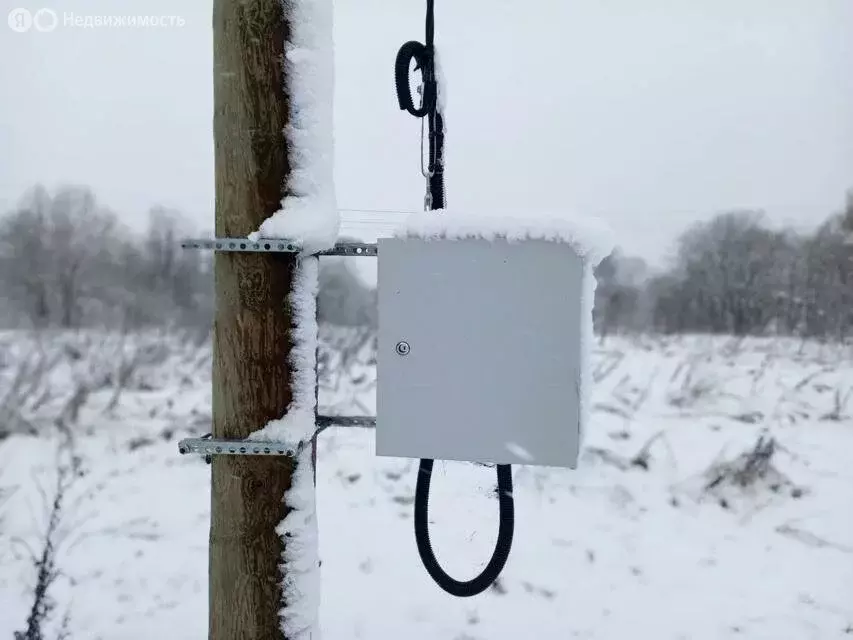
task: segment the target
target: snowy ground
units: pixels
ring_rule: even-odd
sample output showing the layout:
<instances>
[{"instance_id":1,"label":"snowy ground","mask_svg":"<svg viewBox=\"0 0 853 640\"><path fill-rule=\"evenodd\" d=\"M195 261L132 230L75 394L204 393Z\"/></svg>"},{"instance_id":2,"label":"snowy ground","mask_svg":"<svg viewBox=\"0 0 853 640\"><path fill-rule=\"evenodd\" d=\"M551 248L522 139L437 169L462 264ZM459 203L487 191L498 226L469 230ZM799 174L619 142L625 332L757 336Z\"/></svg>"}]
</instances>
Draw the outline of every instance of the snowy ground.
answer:
<instances>
[{"instance_id":1,"label":"snowy ground","mask_svg":"<svg viewBox=\"0 0 853 640\"><path fill-rule=\"evenodd\" d=\"M414 461L375 458L371 431L354 429L330 431L320 440L318 478L323 585L322 624L326 640L403 638L415 639L608 638L799 640L853 637L853 353L851 349L783 341L688 338L609 339L596 353L595 410L580 471L515 468L517 525L512 556L497 586L477 599L455 600L432 584L419 563L412 532L412 500L416 470ZM51 435L10 437L0 443L0 638L25 625L34 577L28 549L38 551L53 490L60 432L72 432L85 474L76 479L64 504L59 562L63 575L55 589L58 617L69 611L73 637L91 639L205 638L209 470L201 460L177 456L177 439L209 429L210 347L148 335L126 340L89 335L47 337L43 351L22 335L0 334L0 425L16 422ZM460 578L474 574L491 551L497 526L492 470L456 463L438 464L431 501L433 539L441 560ZM321 397L326 412L372 412L374 380L368 345L342 363L339 351L328 351L330 368ZM777 440L770 470L744 490L722 481L709 490L717 465L752 449L761 434ZM34 365L21 384L12 384L24 361Z\"/></svg>"}]
</instances>

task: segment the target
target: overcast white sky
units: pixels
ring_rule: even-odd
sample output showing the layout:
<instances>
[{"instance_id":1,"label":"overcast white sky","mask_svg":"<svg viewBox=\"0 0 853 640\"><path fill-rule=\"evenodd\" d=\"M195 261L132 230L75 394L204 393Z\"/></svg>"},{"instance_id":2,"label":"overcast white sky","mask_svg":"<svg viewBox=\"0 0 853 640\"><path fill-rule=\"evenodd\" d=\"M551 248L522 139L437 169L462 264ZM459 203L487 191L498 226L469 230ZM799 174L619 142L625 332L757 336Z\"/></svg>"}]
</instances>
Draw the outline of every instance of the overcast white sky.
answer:
<instances>
[{"instance_id":1,"label":"overcast white sky","mask_svg":"<svg viewBox=\"0 0 853 640\"><path fill-rule=\"evenodd\" d=\"M853 1L842 0L437 0L437 36L448 82L448 199L453 208L509 207L580 211L601 216L614 228L624 249L657 260L687 222L725 208L762 207L776 222L806 225L841 207L845 190L853 185ZM53 5L27 0L0 0L4 16L13 8L50 6L60 14L60 27L52 33L15 33L0 22L0 208L9 208L37 180L53 187L64 182L86 183L130 225L142 225L147 208L157 202L185 210L203 228L213 227L211 4L209 0L67 0ZM393 58L402 41L423 38L423 0L336 0L336 147L338 200L341 208L414 210L422 206L423 184L418 171L418 122L397 109L393 86ZM80 15L180 15L186 22L181 28L76 28L61 25L62 11Z\"/></svg>"}]
</instances>

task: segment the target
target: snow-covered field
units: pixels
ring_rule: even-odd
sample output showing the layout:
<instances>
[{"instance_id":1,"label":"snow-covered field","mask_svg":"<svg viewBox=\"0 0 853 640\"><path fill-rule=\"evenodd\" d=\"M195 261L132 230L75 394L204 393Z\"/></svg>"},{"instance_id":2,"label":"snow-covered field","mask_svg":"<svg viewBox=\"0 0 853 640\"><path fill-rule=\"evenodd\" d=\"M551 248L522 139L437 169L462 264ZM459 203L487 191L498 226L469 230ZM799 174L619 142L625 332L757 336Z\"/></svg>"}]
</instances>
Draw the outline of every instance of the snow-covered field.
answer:
<instances>
[{"instance_id":1,"label":"snow-covered field","mask_svg":"<svg viewBox=\"0 0 853 640\"><path fill-rule=\"evenodd\" d=\"M853 349L788 341L650 337L609 339L595 351L594 413L579 471L515 468L517 532L509 564L494 589L475 599L455 600L434 586L418 562L411 514L417 461L374 457L372 431L357 429L330 430L319 440L318 487L323 587L322 624L325 639L412 639L607 638L799 640L853 636ZM0 333L0 425L40 432L40 436L14 435L0 442L0 638L25 627L35 575L29 552L39 553L56 480L57 451L69 432L82 469L64 499L58 560L62 575L53 588L57 622L67 612L75 639L206 638L209 470L202 460L177 455L177 439L210 430L210 345L152 334L125 339L88 334L42 336L40 348L30 336ZM438 463L431 500L432 536L441 561L460 578L475 574L491 552L498 523L493 470L457 463ZM374 378L369 341L345 359L330 343L345 338L326 335L327 373L320 399L326 413L360 414L374 410ZM766 469L755 455L752 477L737 456L754 450L761 435L774 448Z\"/></svg>"}]
</instances>

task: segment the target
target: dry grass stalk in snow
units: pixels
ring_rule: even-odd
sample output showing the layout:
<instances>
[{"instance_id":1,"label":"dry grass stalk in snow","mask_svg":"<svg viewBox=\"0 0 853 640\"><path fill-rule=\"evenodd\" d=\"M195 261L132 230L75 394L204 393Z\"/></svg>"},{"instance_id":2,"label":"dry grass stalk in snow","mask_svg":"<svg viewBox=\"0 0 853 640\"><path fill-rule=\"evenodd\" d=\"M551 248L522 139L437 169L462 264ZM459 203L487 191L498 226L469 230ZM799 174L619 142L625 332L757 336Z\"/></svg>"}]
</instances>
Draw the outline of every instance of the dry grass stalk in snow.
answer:
<instances>
[{"instance_id":1,"label":"dry grass stalk in snow","mask_svg":"<svg viewBox=\"0 0 853 640\"><path fill-rule=\"evenodd\" d=\"M789 489L791 497L798 498L802 496L803 490L797 487L783 474L776 469L772 463L773 456L779 448L775 438L767 438L760 436L754 446L731 460L715 463L705 473L706 482L704 486L704 492L717 498L721 506L727 508L731 505L726 493L733 490L739 493L756 493L763 488L779 494L785 489Z\"/></svg>"},{"instance_id":2,"label":"dry grass stalk in snow","mask_svg":"<svg viewBox=\"0 0 853 640\"><path fill-rule=\"evenodd\" d=\"M47 377L56 364L57 357L50 358L44 353L38 350L21 361L7 383L3 385L0 377L0 440L14 433L24 433L35 436L38 432L38 426L29 414L45 402L49 394L46 384Z\"/></svg>"},{"instance_id":3,"label":"dry grass stalk in snow","mask_svg":"<svg viewBox=\"0 0 853 640\"><path fill-rule=\"evenodd\" d=\"M671 378L674 383L683 372L679 388L670 395L669 401L672 406L681 409L694 408L699 402L708 400L714 395L720 385L718 380L700 368L700 362L708 360L709 355L702 353L692 356L689 360L678 367Z\"/></svg>"},{"instance_id":4,"label":"dry grass stalk in snow","mask_svg":"<svg viewBox=\"0 0 853 640\"><path fill-rule=\"evenodd\" d=\"M651 453L652 446L659 440L665 444L674 464L675 454L663 431L659 431L646 440L636 454L630 457L625 457L603 448L597 447L586 447L583 455L589 460L597 459L622 471L626 471L633 468L638 468L648 472L653 459Z\"/></svg>"},{"instance_id":5,"label":"dry grass stalk in snow","mask_svg":"<svg viewBox=\"0 0 853 640\"><path fill-rule=\"evenodd\" d=\"M64 511L64 501L78 473L76 466L76 459L72 456L70 464L57 463L56 481L53 498L49 500L49 510L47 524L41 549L38 553L31 552L32 565L36 574L31 606L26 621L26 629L14 633L14 640L46 640L46 627L50 624L57 605L51 593L52 587L61 574L57 564L57 556L61 539L60 525ZM61 621L55 640L65 640L70 637L68 630L70 622L70 612L66 611Z\"/></svg>"},{"instance_id":6,"label":"dry grass stalk in snow","mask_svg":"<svg viewBox=\"0 0 853 640\"><path fill-rule=\"evenodd\" d=\"M842 392L840 388L836 388L834 392L834 407L830 412L822 416L820 420L829 421L834 421L838 422L851 418L846 413L846 408L851 397L853 397L853 385L846 390L846 392Z\"/></svg>"}]
</instances>

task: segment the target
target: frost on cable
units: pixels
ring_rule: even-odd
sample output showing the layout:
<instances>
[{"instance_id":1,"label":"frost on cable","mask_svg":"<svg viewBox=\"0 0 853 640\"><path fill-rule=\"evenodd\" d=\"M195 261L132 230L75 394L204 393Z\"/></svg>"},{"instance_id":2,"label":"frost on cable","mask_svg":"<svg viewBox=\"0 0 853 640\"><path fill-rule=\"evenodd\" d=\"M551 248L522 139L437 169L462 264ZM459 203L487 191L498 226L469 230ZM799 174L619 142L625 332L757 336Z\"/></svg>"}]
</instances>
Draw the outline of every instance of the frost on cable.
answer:
<instances>
[{"instance_id":1,"label":"frost on cable","mask_svg":"<svg viewBox=\"0 0 853 640\"><path fill-rule=\"evenodd\" d=\"M446 88L447 84L440 58L438 50L437 48L433 53L433 61L434 73L437 85L437 108L443 117L446 113L447 100L446 95Z\"/></svg>"},{"instance_id":2,"label":"frost on cable","mask_svg":"<svg viewBox=\"0 0 853 640\"><path fill-rule=\"evenodd\" d=\"M583 440L590 415L590 397L592 381L591 362L594 341L593 322L593 311L597 282L593 272L596 265L613 250L612 233L599 219L559 216L550 216L525 212L517 216L482 213L476 214L443 210L438 212L425 212L410 215L395 233L396 237L414 237L428 240L433 239L459 240L463 239L504 240L511 242L530 240L539 240L565 243L572 247L583 261L583 290L579 303L582 316L581 336L580 391L580 435Z\"/></svg>"},{"instance_id":3,"label":"frost on cable","mask_svg":"<svg viewBox=\"0 0 853 640\"><path fill-rule=\"evenodd\" d=\"M253 241L262 238L287 238L301 244L305 252L310 253L330 248L336 243L340 224L334 187L333 110L334 83L333 0L283 0L291 20L291 40L285 43L285 62L286 84L291 106L290 123L285 133L289 146L289 157L292 170L286 187L288 195L283 200L281 209L262 223L258 231L248 237Z\"/></svg>"},{"instance_id":4,"label":"frost on cable","mask_svg":"<svg viewBox=\"0 0 853 640\"><path fill-rule=\"evenodd\" d=\"M292 400L285 415L250 435L249 440L267 440L287 443L296 453L296 465L291 487L282 499L291 510L277 528L277 532L284 540L285 549L282 560L282 586L284 605L280 613L282 628L286 636L294 640L320 640L318 616L320 592L320 572L311 440L316 430L316 355L318 343L318 328L316 318L316 300L318 289L319 259L315 257L303 257L298 260L289 301L292 311L292 349L289 355L292 380Z\"/></svg>"}]
</instances>

